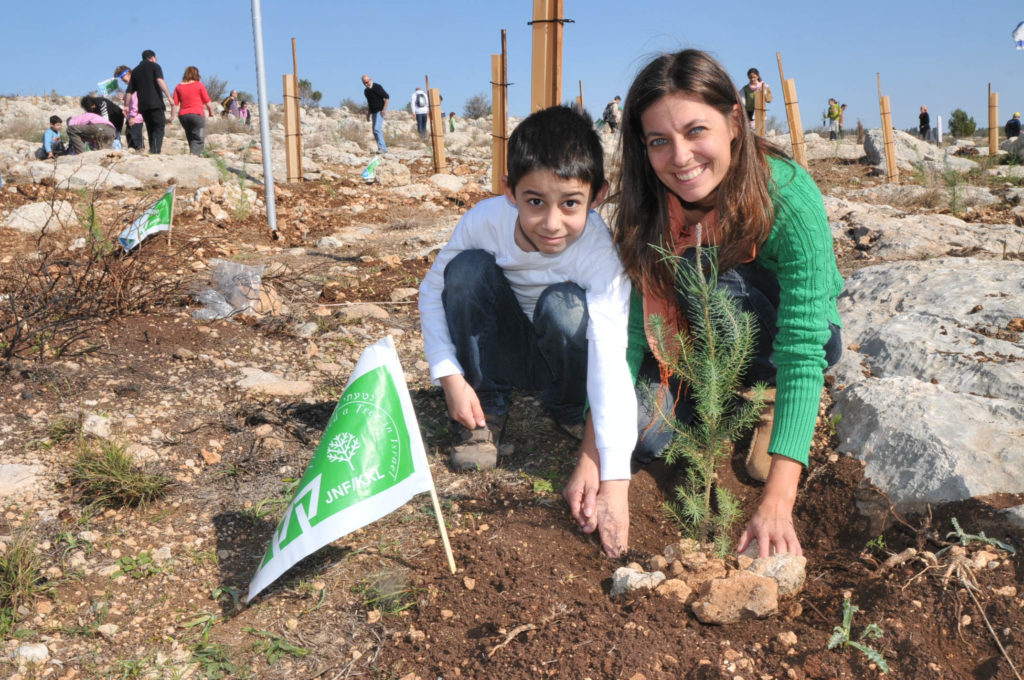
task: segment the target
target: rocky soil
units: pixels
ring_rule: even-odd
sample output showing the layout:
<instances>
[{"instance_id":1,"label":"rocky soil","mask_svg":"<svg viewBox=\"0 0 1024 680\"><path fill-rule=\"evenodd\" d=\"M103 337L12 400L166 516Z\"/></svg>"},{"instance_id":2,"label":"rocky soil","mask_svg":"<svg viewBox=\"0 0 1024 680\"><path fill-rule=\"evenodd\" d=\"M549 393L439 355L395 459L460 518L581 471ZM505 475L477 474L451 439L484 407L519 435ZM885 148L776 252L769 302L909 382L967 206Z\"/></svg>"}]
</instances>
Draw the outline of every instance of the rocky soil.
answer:
<instances>
[{"instance_id":1,"label":"rocky soil","mask_svg":"<svg viewBox=\"0 0 1024 680\"><path fill-rule=\"evenodd\" d=\"M31 142L0 138L0 231L8 244L0 258L3 348L0 379L0 561L27 539L38 558L39 593L0 605L0 676L15 678L537 678L860 678L881 676L879 665L853 647L827 648L847 597L854 606L853 641L872 622L883 634L861 641L877 650L895 678L1013 678L1024 661L1024 598L1020 549L1021 400L1022 317L1020 179L996 158L975 157L953 184L926 170L887 185L862 145L809 140L811 171L824 191L842 271L848 278L844 362L830 378L795 516L807 555L804 584L791 593L776 589L774 602L738 606L729 623L709 623L708 579L752 568L743 556L719 559L686 542L662 509L678 473L657 464L637 473L631 486L631 554L613 562L573 526L557 493L573 465L574 444L544 416L534 395L517 394L507 437L513 449L491 473L453 474L446 466L447 431L443 395L427 379L415 303L418 283L462 212L490 192L488 122L466 121L446 140L451 166L438 175L410 120L388 120L389 148L374 185L359 178L373 147L369 127L342 111L305 113L306 182L277 185L277 238L266 225L257 138L235 129L210 134L211 159L98 152L49 164L30 161ZM313 554L244 607L246 588L361 350L385 335L393 337L406 372L459 569L449 574L427 496ZM138 464L173 481L166 495L136 507L98 506L83 495L71 465L81 449L103 443L124 448ZM207 287L220 259L263 269L258 313L205 320L195 293ZM172 182L180 186L173 232L154 237L129 259L104 256L103 246ZM750 509L760 491L737 456L718 476ZM664 574L674 585L617 592L615 571L625 567ZM0 115L49 115L43 107L16 100L0 103Z\"/></svg>"}]
</instances>

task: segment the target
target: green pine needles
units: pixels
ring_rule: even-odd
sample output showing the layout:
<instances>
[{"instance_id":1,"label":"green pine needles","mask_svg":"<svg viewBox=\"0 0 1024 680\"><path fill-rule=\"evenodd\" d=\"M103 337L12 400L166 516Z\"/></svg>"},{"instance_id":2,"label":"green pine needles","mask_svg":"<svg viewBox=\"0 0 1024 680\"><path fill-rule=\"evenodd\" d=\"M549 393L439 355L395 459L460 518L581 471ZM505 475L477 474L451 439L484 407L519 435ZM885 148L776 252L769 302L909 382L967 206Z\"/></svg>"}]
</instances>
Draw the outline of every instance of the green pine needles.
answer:
<instances>
[{"instance_id":1,"label":"green pine needles","mask_svg":"<svg viewBox=\"0 0 1024 680\"><path fill-rule=\"evenodd\" d=\"M718 286L717 249L697 246L695 258L678 256L659 246L658 251L672 270L689 329L670 335L663 319L652 315L650 322L659 356L690 391L695 402L695 416L690 424L684 425L668 416L675 437L666 454L666 462L686 461L686 480L676 488L676 500L666 503L666 510L694 540L713 543L718 554L727 554L731 548L730 529L741 515L738 501L732 493L715 483L717 466L728 458L732 449L731 443L757 422L765 404L765 388L759 384L748 402L736 397L743 375L752 357L756 332L752 315L739 309L732 295Z\"/></svg>"}]
</instances>

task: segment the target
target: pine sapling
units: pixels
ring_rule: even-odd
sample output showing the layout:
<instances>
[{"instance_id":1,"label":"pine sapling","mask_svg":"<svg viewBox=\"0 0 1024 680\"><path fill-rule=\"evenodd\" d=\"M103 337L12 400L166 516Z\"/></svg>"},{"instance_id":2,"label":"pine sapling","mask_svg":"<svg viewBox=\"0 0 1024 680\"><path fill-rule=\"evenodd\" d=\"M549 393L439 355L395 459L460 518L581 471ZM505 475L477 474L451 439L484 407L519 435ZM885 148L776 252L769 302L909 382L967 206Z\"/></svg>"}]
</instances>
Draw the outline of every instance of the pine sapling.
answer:
<instances>
[{"instance_id":1,"label":"pine sapling","mask_svg":"<svg viewBox=\"0 0 1024 680\"><path fill-rule=\"evenodd\" d=\"M682 460L687 464L685 481L676 490L676 501L667 503L667 510L695 540L713 541L717 552L724 555L730 548L729 528L740 518L739 502L728 490L715 484L717 466L728 458L732 442L757 422L765 403L765 387L757 386L750 401L743 402L736 397L744 372L750 364L756 332L752 315L739 309L733 295L718 286L717 250L698 247L694 258L676 255L659 247L662 258L671 268L688 328L670 335L663 319L652 315L650 321L659 357L689 390L695 404L695 416L690 424L684 425L672 418L666 418L674 432L673 442L665 455L669 464Z\"/></svg>"}]
</instances>

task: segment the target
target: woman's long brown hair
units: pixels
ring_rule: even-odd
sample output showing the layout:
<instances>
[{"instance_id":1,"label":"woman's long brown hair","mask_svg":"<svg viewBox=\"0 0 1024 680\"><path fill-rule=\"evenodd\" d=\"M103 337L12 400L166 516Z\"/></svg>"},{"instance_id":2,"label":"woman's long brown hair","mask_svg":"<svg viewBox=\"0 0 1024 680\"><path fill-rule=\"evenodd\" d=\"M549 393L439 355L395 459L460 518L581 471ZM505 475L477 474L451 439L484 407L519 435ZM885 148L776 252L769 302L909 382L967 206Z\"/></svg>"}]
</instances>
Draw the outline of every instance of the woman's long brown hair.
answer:
<instances>
[{"instance_id":1,"label":"woman's long brown hair","mask_svg":"<svg viewBox=\"0 0 1024 680\"><path fill-rule=\"evenodd\" d=\"M642 69L631 86L625 101L621 129L621 170L616 190L618 206L613 219L615 241L624 267L634 283L645 293L651 292L671 300L674 283L670 270L652 246L665 242L669 192L656 175L648 159L641 117L646 110L663 96L678 93L693 95L725 116L727 120L735 119L741 133L732 142L730 167L718 187L715 202L721 237L718 247L719 270L723 272L749 259L750 253L767 239L774 221L774 211L769 190L770 176L766 154L782 156L782 152L766 141L755 136L740 112L744 110L737 91L723 67L706 53L697 49L659 56Z\"/></svg>"}]
</instances>

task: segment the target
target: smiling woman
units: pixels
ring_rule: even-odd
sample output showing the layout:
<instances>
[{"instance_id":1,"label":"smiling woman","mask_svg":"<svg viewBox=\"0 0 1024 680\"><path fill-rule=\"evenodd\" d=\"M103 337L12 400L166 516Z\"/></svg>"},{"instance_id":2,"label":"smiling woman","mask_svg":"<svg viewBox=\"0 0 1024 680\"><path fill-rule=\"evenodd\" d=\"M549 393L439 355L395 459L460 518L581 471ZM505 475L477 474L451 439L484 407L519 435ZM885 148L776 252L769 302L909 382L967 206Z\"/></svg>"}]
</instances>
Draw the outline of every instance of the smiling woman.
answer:
<instances>
[{"instance_id":1,"label":"smiling woman","mask_svg":"<svg viewBox=\"0 0 1024 680\"><path fill-rule=\"evenodd\" d=\"M752 363L743 376L745 386L760 382L777 385L776 414L762 421L770 432L754 438L767 445L751 450L746 465L751 476L767 483L760 503L740 539L739 551L755 540L761 557L770 551L803 553L791 518L799 479L808 458L825 368L839 359L840 345L836 297L842 289L821 194L808 174L749 128L739 96L722 66L703 51L689 50L657 57L640 71L626 97L622 126L622 160L614 236L622 262L635 287L630 310L628 359L636 381L640 413L648 420L632 457L638 465L665 454L673 432L662 414L673 413L682 425L696 418L692 391L667 376L668 361L657 355L655 339L686 331L684 303L675 274L659 245L691 262L696 245L715 246L719 268L718 286L729 290L740 308L754 315L758 331ZM623 484L596 483L597 469L582 455L565 492L573 516L587 532L599 528L604 549L613 556L628 544L628 491ZM654 314L666 321L667 332L661 335L647 322Z\"/></svg>"}]
</instances>

